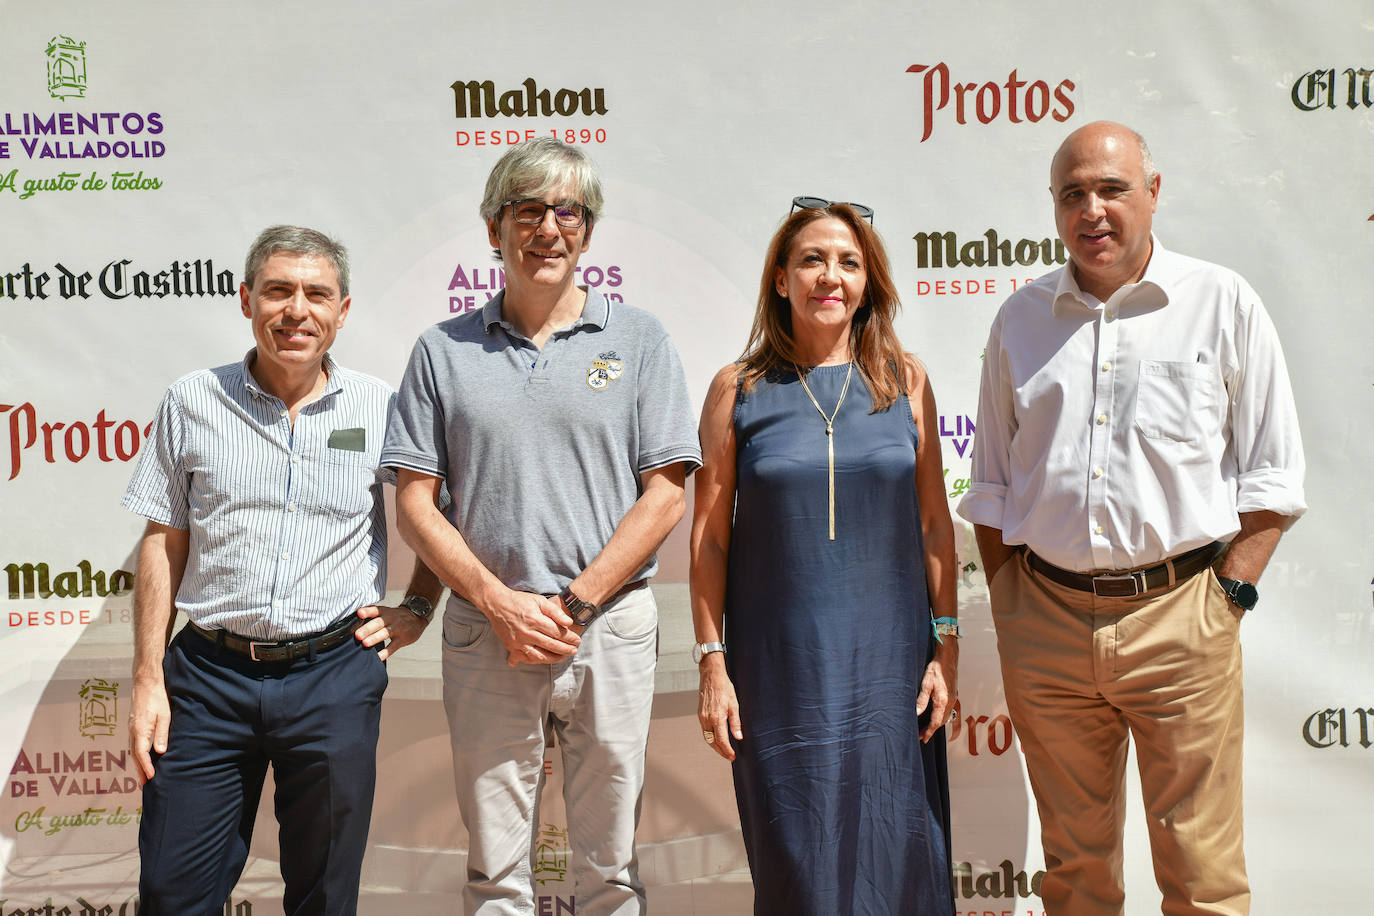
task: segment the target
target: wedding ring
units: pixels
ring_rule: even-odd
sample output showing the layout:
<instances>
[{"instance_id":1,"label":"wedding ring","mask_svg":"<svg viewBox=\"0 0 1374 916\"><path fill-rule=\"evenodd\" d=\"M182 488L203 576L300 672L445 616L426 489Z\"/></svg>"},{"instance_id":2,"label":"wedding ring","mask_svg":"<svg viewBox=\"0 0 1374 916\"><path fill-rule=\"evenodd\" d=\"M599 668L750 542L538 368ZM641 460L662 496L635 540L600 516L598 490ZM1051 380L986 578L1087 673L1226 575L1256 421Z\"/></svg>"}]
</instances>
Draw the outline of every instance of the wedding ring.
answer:
<instances>
[{"instance_id":1,"label":"wedding ring","mask_svg":"<svg viewBox=\"0 0 1374 916\"><path fill-rule=\"evenodd\" d=\"M715 736L713 731L703 731L703 737L707 743L714 743Z\"/></svg>"}]
</instances>

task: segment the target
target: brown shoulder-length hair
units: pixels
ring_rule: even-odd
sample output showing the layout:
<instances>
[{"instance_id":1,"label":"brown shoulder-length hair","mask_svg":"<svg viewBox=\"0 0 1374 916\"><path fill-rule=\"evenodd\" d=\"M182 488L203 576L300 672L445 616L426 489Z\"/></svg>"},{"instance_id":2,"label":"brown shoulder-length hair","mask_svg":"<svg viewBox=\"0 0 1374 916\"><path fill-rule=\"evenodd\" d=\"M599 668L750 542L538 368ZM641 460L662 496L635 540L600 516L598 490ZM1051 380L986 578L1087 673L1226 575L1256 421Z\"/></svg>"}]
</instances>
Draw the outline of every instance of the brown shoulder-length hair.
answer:
<instances>
[{"instance_id":1,"label":"brown shoulder-length hair","mask_svg":"<svg viewBox=\"0 0 1374 916\"><path fill-rule=\"evenodd\" d=\"M797 352L793 332L790 302L776 292L775 269L786 266L797 236L809 223L828 218L838 219L850 228L859 248L867 275L862 301L851 322L849 351L872 397L875 411L890 407L902 391L897 369L905 365L905 354L897 338L893 322L901 305L882 241L871 225L846 203L836 203L824 208L798 210L789 216L771 239L764 266L755 315L745 351L740 360L743 387L746 391L767 375L798 365Z\"/></svg>"}]
</instances>

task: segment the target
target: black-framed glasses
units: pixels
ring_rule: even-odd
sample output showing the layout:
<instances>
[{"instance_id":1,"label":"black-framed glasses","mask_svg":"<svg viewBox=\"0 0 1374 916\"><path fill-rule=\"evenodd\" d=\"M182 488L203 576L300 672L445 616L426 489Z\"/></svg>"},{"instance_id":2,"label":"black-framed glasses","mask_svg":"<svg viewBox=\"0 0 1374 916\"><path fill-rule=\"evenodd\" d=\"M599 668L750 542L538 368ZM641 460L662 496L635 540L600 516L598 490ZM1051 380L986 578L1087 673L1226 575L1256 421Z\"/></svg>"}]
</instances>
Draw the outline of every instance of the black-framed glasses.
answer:
<instances>
[{"instance_id":1,"label":"black-framed glasses","mask_svg":"<svg viewBox=\"0 0 1374 916\"><path fill-rule=\"evenodd\" d=\"M572 202L565 202L557 204L549 204L534 198L505 201L501 207L511 206L513 218L517 223L534 226L542 224L546 211L553 210L556 224L565 228L576 228L585 224L587 211L584 205Z\"/></svg>"},{"instance_id":2,"label":"black-framed glasses","mask_svg":"<svg viewBox=\"0 0 1374 916\"><path fill-rule=\"evenodd\" d=\"M839 203L852 207L860 217L866 219L873 225L874 211L870 206L854 202L832 201L817 197L803 196L793 197L792 206L789 215L799 209L824 209L834 204Z\"/></svg>"}]
</instances>

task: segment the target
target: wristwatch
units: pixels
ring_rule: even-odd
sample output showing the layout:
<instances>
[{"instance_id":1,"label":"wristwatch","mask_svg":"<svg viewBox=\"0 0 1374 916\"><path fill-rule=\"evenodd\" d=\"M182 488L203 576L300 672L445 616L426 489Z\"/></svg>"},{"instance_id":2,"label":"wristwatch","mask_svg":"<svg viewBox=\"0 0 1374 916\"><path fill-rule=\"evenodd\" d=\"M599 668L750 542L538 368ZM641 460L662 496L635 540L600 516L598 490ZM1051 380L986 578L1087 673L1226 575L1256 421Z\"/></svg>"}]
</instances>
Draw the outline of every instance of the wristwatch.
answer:
<instances>
[{"instance_id":1,"label":"wristwatch","mask_svg":"<svg viewBox=\"0 0 1374 916\"><path fill-rule=\"evenodd\" d=\"M1251 611L1258 602L1258 592L1255 585L1246 581L1217 576L1218 581L1233 604L1245 611Z\"/></svg>"},{"instance_id":2,"label":"wristwatch","mask_svg":"<svg viewBox=\"0 0 1374 916\"><path fill-rule=\"evenodd\" d=\"M599 614L601 610L598 606L584 601L575 595L569 585L560 592L559 597L567 611L577 625L585 627L593 621Z\"/></svg>"},{"instance_id":3,"label":"wristwatch","mask_svg":"<svg viewBox=\"0 0 1374 916\"><path fill-rule=\"evenodd\" d=\"M422 595L408 595L401 601L400 606L406 608L416 617L422 620L429 620L433 613L434 607L431 601Z\"/></svg>"},{"instance_id":4,"label":"wristwatch","mask_svg":"<svg viewBox=\"0 0 1374 916\"><path fill-rule=\"evenodd\" d=\"M706 643L694 643L692 650L692 656L695 663L699 665L707 655L718 652L723 653L727 650L723 642L715 641Z\"/></svg>"}]
</instances>

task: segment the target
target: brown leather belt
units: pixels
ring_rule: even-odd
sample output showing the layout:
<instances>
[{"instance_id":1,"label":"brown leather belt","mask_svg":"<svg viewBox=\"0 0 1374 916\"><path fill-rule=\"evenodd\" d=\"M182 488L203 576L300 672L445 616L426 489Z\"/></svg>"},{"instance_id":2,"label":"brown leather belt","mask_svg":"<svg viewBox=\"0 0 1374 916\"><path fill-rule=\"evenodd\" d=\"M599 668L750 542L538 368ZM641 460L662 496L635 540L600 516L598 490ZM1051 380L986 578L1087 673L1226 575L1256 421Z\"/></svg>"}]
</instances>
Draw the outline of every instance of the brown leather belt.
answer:
<instances>
[{"instance_id":1,"label":"brown leather belt","mask_svg":"<svg viewBox=\"0 0 1374 916\"><path fill-rule=\"evenodd\" d=\"M1091 592L1100 597L1126 598L1134 597L1156 588L1176 585L1206 569L1226 546L1221 542L1213 542L1169 559L1158 565L1126 573L1084 574L1063 569L1047 562L1031 551L1027 550L1027 562L1034 571L1059 584L1082 591Z\"/></svg>"},{"instance_id":2,"label":"brown leather belt","mask_svg":"<svg viewBox=\"0 0 1374 916\"><path fill-rule=\"evenodd\" d=\"M278 641L262 641L247 639L224 630L204 628L192 621L188 621L188 629L207 640L257 662L273 662L288 661L325 652L343 645L352 639L354 631L364 622L361 618L354 616L319 634Z\"/></svg>"},{"instance_id":3,"label":"brown leather belt","mask_svg":"<svg viewBox=\"0 0 1374 916\"><path fill-rule=\"evenodd\" d=\"M601 603L603 607L637 590L649 586L649 578L645 578L628 583L607 599Z\"/></svg>"}]
</instances>

